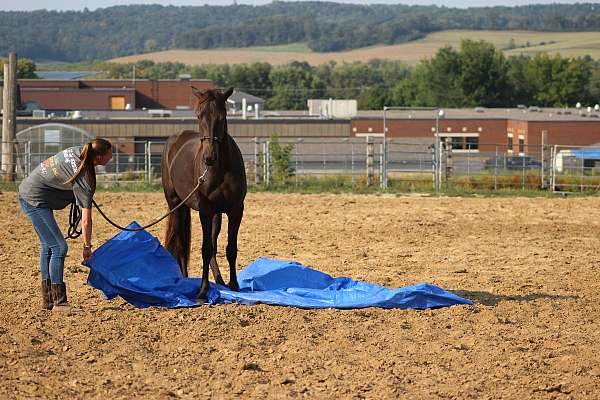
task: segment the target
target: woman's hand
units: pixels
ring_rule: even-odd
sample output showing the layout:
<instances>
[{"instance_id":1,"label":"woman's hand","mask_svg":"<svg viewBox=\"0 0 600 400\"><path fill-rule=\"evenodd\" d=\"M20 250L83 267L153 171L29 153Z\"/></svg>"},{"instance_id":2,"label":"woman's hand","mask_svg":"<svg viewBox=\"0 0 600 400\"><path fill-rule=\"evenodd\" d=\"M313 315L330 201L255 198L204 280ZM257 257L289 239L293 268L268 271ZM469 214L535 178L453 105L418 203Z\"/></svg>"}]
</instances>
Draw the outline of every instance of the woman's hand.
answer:
<instances>
[{"instance_id":1,"label":"woman's hand","mask_svg":"<svg viewBox=\"0 0 600 400\"><path fill-rule=\"evenodd\" d=\"M91 246L85 246L84 244L83 251L83 261L85 262L89 260L91 258L92 254Z\"/></svg>"},{"instance_id":2,"label":"woman's hand","mask_svg":"<svg viewBox=\"0 0 600 400\"><path fill-rule=\"evenodd\" d=\"M92 212L91 208L82 208L82 228L84 248L83 249L83 263L87 262L91 258L92 252L91 240L92 236Z\"/></svg>"}]
</instances>

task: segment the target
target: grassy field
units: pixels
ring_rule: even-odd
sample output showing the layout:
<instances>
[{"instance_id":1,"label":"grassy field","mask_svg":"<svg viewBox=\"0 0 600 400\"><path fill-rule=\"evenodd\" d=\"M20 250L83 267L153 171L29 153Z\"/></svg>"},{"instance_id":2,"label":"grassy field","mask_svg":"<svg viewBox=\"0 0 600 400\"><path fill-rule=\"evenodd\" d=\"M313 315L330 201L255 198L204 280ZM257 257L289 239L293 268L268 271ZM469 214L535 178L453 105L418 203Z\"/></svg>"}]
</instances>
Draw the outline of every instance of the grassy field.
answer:
<instances>
[{"instance_id":1,"label":"grassy field","mask_svg":"<svg viewBox=\"0 0 600 400\"><path fill-rule=\"evenodd\" d=\"M459 48L461 39L485 40L494 44L508 55L526 54L531 55L544 52L572 57L589 55L596 59L600 59L600 32L561 32L503 31L461 31L456 30L433 33L418 41L390 46L375 46L342 52L328 53L312 53L305 43L298 43L277 46L255 47L240 49L192 50L171 50L117 58L110 61L127 63L145 59L149 59L158 62L177 61L192 65L214 63L218 64L235 63L268 62L275 65L287 63L294 60L303 61L316 65L332 61L341 62L367 61L374 58L400 60L410 65L416 64L419 60L433 56L439 48L448 45Z\"/></svg>"}]
</instances>

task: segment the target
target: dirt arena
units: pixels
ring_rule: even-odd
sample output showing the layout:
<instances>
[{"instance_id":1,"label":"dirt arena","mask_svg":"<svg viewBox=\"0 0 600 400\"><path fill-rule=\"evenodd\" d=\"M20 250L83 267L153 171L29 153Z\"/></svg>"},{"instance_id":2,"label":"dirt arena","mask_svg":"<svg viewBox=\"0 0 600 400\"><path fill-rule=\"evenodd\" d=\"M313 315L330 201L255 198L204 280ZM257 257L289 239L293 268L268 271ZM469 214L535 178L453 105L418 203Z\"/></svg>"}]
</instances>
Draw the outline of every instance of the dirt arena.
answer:
<instances>
[{"instance_id":1,"label":"dirt arena","mask_svg":"<svg viewBox=\"0 0 600 400\"><path fill-rule=\"evenodd\" d=\"M445 198L401 196L249 194L240 236L239 266L245 265L260 256L294 259L336 276L345 276L393 287L428 281L473 300L476 304L433 310L307 310L270 306L221 305L177 310L133 308L120 299L105 302L98 291L86 285L87 269L79 265L81 241L71 242L65 275L71 302L79 311L63 314L39 310L37 258L37 240L27 219L19 211L16 192L0 193L1 236L0 241L0 398L94 398L109 399L150 398L438 398L577 399L600 398L600 308L598 304L600 284L600 198ZM146 223L164 211L162 194L98 193L96 198L107 212L123 224L134 218ZM94 243L98 245L117 233L95 213ZM199 275L199 223L195 217L192 275ZM68 212L61 211L58 218L65 227ZM150 231L162 238L163 224ZM225 232L219 244L223 255ZM227 273L223 256L220 268Z\"/></svg>"}]
</instances>

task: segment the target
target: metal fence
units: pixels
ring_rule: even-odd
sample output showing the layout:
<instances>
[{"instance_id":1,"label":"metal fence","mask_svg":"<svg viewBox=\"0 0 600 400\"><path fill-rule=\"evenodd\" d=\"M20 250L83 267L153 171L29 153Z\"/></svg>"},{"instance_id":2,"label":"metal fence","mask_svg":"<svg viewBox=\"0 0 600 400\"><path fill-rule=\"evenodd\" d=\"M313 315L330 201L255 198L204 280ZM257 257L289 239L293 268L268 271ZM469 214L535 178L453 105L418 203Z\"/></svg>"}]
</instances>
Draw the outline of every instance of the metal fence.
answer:
<instances>
[{"instance_id":1,"label":"metal fence","mask_svg":"<svg viewBox=\"0 0 600 400\"><path fill-rule=\"evenodd\" d=\"M383 143L381 138L362 138L307 138L274 140L254 138L241 138L235 139L243 154L249 184L298 184L307 179L335 177L366 184L395 186L410 185L423 189L442 190L454 188L482 188L496 190L505 188L522 189L550 189L556 191L573 191L598 190L600 185L600 147L522 145L516 153L507 152L506 145L480 143L455 150L450 142L441 141L436 149L433 138L418 140L388 139L386 145L387 156L383 156ZM160 167L165 141L139 141L114 140L113 160L104 167L97 167L98 182L108 185L115 183L140 182L156 183L160 181ZM45 159L66 148L77 144L73 140L59 142L29 141L16 142L14 150L16 179L24 178ZM387 180L382 179L384 158L386 162Z\"/></svg>"}]
</instances>

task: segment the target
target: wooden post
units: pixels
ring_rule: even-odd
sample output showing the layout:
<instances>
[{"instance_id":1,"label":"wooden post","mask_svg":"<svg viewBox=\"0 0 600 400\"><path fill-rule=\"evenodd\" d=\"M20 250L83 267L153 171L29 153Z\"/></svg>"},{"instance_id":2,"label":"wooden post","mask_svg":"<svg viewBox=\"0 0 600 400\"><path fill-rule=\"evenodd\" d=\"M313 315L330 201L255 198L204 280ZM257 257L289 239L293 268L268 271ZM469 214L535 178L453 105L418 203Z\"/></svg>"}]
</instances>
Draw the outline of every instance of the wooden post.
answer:
<instances>
[{"instance_id":1,"label":"wooden post","mask_svg":"<svg viewBox=\"0 0 600 400\"><path fill-rule=\"evenodd\" d=\"M256 138L255 136L253 140L254 144L254 178L255 184L259 184L261 181L261 157L259 143L257 136Z\"/></svg>"},{"instance_id":2,"label":"wooden post","mask_svg":"<svg viewBox=\"0 0 600 400\"><path fill-rule=\"evenodd\" d=\"M453 172L452 148L452 145L451 138L447 137L446 136L444 143L444 148L446 160L445 177L446 182L446 186L448 189L450 179L451 179Z\"/></svg>"},{"instance_id":3,"label":"wooden post","mask_svg":"<svg viewBox=\"0 0 600 400\"><path fill-rule=\"evenodd\" d=\"M5 174L5 180L10 182L14 181L14 149L15 127L16 101L16 92L17 62L16 53L10 53L8 64L4 65L3 101L2 132L2 156L1 161L2 169Z\"/></svg>"},{"instance_id":4,"label":"wooden post","mask_svg":"<svg viewBox=\"0 0 600 400\"><path fill-rule=\"evenodd\" d=\"M547 189L549 185L548 178L549 174L547 173L548 167L550 164L548 158L547 144L548 144L548 130L542 130L541 135L542 133L541 140L542 144L541 149L541 189Z\"/></svg>"},{"instance_id":5,"label":"wooden post","mask_svg":"<svg viewBox=\"0 0 600 400\"><path fill-rule=\"evenodd\" d=\"M367 136L366 158L367 176L367 186L373 186L374 170L374 146L373 141L371 136Z\"/></svg>"}]
</instances>

